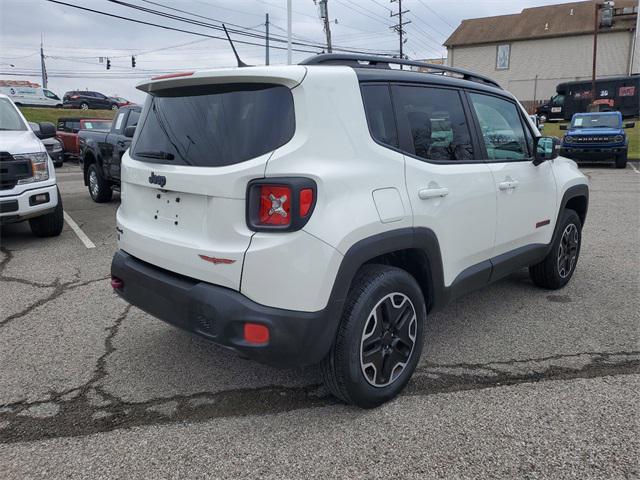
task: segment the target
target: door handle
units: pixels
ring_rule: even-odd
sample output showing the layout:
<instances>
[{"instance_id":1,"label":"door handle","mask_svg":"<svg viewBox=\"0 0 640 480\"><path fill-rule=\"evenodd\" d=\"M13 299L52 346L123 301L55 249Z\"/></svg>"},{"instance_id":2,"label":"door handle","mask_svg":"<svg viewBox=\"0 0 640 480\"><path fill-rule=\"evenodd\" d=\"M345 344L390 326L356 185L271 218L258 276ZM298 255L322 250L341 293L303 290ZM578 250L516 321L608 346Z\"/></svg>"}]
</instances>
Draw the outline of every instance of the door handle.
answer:
<instances>
[{"instance_id":1,"label":"door handle","mask_svg":"<svg viewBox=\"0 0 640 480\"><path fill-rule=\"evenodd\" d=\"M500 190L502 191L506 191L514 189L518 187L519 183L517 180L510 180L512 181L508 181L500 182L498 185Z\"/></svg>"},{"instance_id":2,"label":"door handle","mask_svg":"<svg viewBox=\"0 0 640 480\"><path fill-rule=\"evenodd\" d=\"M444 197L449 194L449 189L445 187L441 188L429 188L419 189L418 194L419 198L424 200L433 198Z\"/></svg>"}]
</instances>

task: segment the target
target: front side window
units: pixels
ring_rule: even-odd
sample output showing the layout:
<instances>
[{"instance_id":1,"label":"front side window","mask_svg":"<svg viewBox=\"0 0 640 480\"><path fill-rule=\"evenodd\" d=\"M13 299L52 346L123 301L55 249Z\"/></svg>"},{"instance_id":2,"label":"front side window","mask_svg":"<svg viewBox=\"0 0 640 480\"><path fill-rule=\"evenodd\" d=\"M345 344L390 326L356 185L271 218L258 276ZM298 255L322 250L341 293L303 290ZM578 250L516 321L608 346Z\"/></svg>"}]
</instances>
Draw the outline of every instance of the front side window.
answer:
<instances>
[{"instance_id":1,"label":"front side window","mask_svg":"<svg viewBox=\"0 0 640 480\"><path fill-rule=\"evenodd\" d=\"M152 92L147 99L142 117L139 123L139 134L131 150L133 158L147 162L213 167L236 164L266 154L287 143L293 136L295 128L294 103L290 89L281 85L247 83L239 84L206 85L174 88Z\"/></svg>"},{"instance_id":2,"label":"front side window","mask_svg":"<svg viewBox=\"0 0 640 480\"><path fill-rule=\"evenodd\" d=\"M529 159L529 154L525 133L517 107L514 103L494 96L473 93L469 95L480 125L488 159L502 161Z\"/></svg>"},{"instance_id":3,"label":"front side window","mask_svg":"<svg viewBox=\"0 0 640 480\"><path fill-rule=\"evenodd\" d=\"M368 126L372 136L377 141L388 146L398 147L398 139L395 121L389 88L388 84L381 84L377 85L363 85L361 89Z\"/></svg>"},{"instance_id":4,"label":"front side window","mask_svg":"<svg viewBox=\"0 0 640 480\"><path fill-rule=\"evenodd\" d=\"M470 134L459 93L454 90L417 86L396 86L394 90L394 101L397 107L398 115L402 117L402 122L409 127L414 150L412 154L430 161L466 161L474 159L474 154Z\"/></svg>"},{"instance_id":5,"label":"front side window","mask_svg":"<svg viewBox=\"0 0 640 480\"><path fill-rule=\"evenodd\" d=\"M11 101L5 98L0 98L0 131L25 131L27 128Z\"/></svg>"}]
</instances>

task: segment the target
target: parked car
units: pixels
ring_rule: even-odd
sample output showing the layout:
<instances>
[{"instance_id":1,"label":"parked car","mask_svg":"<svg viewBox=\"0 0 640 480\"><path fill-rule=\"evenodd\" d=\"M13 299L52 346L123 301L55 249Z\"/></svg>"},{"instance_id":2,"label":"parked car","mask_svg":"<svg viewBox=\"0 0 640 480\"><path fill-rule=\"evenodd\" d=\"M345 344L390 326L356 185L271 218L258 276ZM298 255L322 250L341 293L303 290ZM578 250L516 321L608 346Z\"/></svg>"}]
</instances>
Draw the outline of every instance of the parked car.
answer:
<instances>
[{"instance_id":1,"label":"parked car","mask_svg":"<svg viewBox=\"0 0 640 480\"><path fill-rule=\"evenodd\" d=\"M594 103L599 106L600 111L620 111L624 117L637 116L640 109L640 73L628 76L611 77L596 79L596 99L592 101L592 80L584 80L561 83L556 88L557 94L551 98L548 102L541 105L536 109L536 114L540 116L543 123L548 119L567 120L571 119L574 114L588 111L590 103Z\"/></svg>"},{"instance_id":2,"label":"parked car","mask_svg":"<svg viewBox=\"0 0 640 480\"><path fill-rule=\"evenodd\" d=\"M4 94L11 98L16 106L59 108L63 107L63 102L55 93L50 90L36 86L20 86L14 85L12 86L0 86L0 94Z\"/></svg>"},{"instance_id":3,"label":"parked car","mask_svg":"<svg viewBox=\"0 0 640 480\"><path fill-rule=\"evenodd\" d=\"M558 157L559 139L539 136L516 98L487 77L459 69L385 57L329 54L314 56L298 65L213 70L156 77L137 86L148 96L132 145L122 158L122 201L117 213L118 250L112 260L112 287L124 300L169 323L198 334L256 360L291 367L318 363L329 391L343 401L369 408L393 398L405 387L418 363L426 335L426 316L460 296L527 266L534 284L547 289L563 288L576 270L588 200L588 181L573 161ZM387 68L390 62L430 69L425 72ZM454 72L456 77L430 73Z\"/></svg>"},{"instance_id":4,"label":"parked car","mask_svg":"<svg viewBox=\"0 0 640 480\"><path fill-rule=\"evenodd\" d=\"M40 130L40 124L33 122L29 122L30 127L35 134L40 137L42 142L46 149L49 156L52 160L55 167L62 167L64 159L62 142L58 138L54 137L42 137Z\"/></svg>"},{"instance_id":5,"label":"parked car","mask_svg":"<svg viewBox=\"0 0 640 480\"><path fill-rule=\"evenodd\" d=\"M577 161L613 161L617 168L626 168L628 153L628 137L623 129L635 127L634 121L624 123L621 112L600 112L598 113L582 113L574 114L570 125L562 140L562 155ZM567 125L561 125L560 130L567 130Z\"/></svg>"},{"instance_id":6,"label":"parked car","mask_svg":"<svg viewBox=\"0 0 640 480\"><path fill-rule=\"evenodd\" d=\"M57 137L62 141L65 156L73 158L80 158L80 148L78 134L80 130L101 130L108 131L111 127L112 121L108 119L94 118L64 117L58 119L57 127Z\"/></svg>"},{"instance_id":7,"label":"parked car","mask_svg":"<svg viewBox=\"0 0 640 480\"><path fill-rule=\"evenodd\" d=\"M55 126L47 122L39 123L37 132L33 131L21 113L8 96L0 94L0 173L0 224L14 223L28 220L33 234L43 237L60 235L63 227L63 211L62 202L57 187L54 166L41 140L55 136Z\"/></svg>"},{"instance_id":8,"label":"parked car","mask_svg":"<svg viewBox=\"0 0 640 480\"><path fill-rule=\"evenodd\" d=\"M117 102L105 95L101 93L93 91L70 91L65 93L63 100L63 106L66 108L78 108L83 110L92 109L109 109L116 110L119 108Z\"/></svg>"},{"instance_id":9,"label":"parked car","mask_svg":"<svg viewBox=\"0 0 640 480\"><path fill-rule=\"evenodd\" d=\"M119 108L125 106L130 105L134 104L133 103L122 97L110 97L118 106Z\"/></svg>"},{"instance_id":10,"label":"parked car","mask_svg":"<svg viewBox=\"0 0 640 480\"><path fill-rule=\"evenodd\" d=\"M109 130L79 130L79 142L84 175L84 181L93 200L98 203L110 201L112 195L112 190L120 188L120 170L122 156L129 147L141 112L141 107L133 105L120 108Z\"/></svg>"}]
</instances>

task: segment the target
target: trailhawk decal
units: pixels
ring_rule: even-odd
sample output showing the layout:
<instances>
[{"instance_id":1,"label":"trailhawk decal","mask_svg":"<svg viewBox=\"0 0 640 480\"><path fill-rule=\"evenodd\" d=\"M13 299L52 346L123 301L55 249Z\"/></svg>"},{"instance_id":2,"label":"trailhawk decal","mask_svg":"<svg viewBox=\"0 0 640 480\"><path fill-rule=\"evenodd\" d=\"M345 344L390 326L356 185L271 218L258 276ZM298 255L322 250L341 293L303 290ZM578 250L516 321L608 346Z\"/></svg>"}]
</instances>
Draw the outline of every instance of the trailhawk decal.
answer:
<instances>
[{"instance_id":1,"label":"trailhawk decal","mask_svg":"<svg viewBox=\"0 0 640 480\"><path fill-rule=\"evenodd\" d=\"M215 265L222 264L231 264L235 263L236 260L231 259L223 258L212 257L199 254L201 255L197 255L202 259Z\"/></svg>"}]
</instances>

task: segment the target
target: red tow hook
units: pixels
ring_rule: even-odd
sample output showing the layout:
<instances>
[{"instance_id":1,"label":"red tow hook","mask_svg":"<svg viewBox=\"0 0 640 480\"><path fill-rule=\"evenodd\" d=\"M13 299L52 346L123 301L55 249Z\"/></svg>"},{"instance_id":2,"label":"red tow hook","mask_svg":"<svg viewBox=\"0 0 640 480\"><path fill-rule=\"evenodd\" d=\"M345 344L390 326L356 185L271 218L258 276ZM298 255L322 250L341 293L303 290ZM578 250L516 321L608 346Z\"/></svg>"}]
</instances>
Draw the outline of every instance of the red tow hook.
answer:
<instances>
[{"instance_id":1,"label":"red tow hook","mask_svg":"<svg viewBox=\"0 0 640 480\"><path fill-rule=\"evenodd\" d=\"M116 277L112 277L111 280L111 285L114 290L120 290L123 288L124 284L124 282L120 279Z\"/></svg>"}]
</instances>

